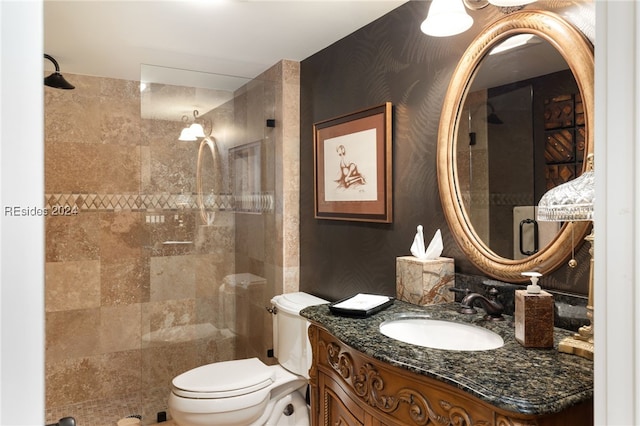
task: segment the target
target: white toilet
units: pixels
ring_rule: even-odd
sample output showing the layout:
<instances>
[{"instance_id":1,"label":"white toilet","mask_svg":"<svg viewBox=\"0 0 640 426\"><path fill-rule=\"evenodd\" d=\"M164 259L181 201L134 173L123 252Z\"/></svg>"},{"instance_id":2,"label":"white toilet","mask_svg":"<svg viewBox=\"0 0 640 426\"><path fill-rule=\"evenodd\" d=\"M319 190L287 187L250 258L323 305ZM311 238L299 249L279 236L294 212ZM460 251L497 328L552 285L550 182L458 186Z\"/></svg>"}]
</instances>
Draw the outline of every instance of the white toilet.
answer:
<instances>
[{"instance_id":1,"label":"white toilet","mask_svg":"<svg viewBox=\"0 0 640 426\"><path fill-rule=\"evenodd\" d=\"M273 318L274 354L280 364L268 366L256 358L228 361L209 364L188 371L174 378L168 403L170 415L181 426L260 426L264 425L291 426L306 426L310 425L308 408L305 397L308 381L308 371L311 365L311 348L307 335L308 321L299 315L300 310L308 306L329 303L324 300L306 293L300 292L275 296L271 301L274 313Z\"/></svg>"}]
</instances>

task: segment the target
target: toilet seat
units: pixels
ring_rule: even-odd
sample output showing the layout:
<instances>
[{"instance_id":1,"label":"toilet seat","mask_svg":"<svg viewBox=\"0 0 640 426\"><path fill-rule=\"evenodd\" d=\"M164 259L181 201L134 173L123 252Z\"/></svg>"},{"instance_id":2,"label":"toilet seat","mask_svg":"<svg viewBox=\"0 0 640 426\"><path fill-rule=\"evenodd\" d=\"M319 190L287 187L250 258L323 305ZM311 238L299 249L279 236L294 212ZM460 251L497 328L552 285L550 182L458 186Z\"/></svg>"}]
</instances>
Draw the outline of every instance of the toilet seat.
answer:
<instances>
[{"instance_id":1,"label":"toilet seat","mask_svg":"<svg viewBox=\"0 0 640 426\"><path fill-rule=\"evenodd\" d=\"M175 378L169 398L169 408L172 415L181 424L205 426L216 425L247 425L252 423L267 411L270 404L306 384L306 380L289 372L279 365L268 366L255 358L209 364L189 371ZM198 391L182 389L175 385L198 388L205 391ZM223 382L230 379L228 383Z\"/></svg>"},{"instance_id":2,"label":"toilet seat","mask_svg":"<svg viewBox=\"0 0 640 426\"><path fill-rule=\"evenodd\" d=\"M266 365L256 358L220 362L201 366L183 373L172 380L173 394L184 398L203 399L216 399L234 397L250 394L270 386L276 380L276 369Z\"/></svg>"}]
</instances>

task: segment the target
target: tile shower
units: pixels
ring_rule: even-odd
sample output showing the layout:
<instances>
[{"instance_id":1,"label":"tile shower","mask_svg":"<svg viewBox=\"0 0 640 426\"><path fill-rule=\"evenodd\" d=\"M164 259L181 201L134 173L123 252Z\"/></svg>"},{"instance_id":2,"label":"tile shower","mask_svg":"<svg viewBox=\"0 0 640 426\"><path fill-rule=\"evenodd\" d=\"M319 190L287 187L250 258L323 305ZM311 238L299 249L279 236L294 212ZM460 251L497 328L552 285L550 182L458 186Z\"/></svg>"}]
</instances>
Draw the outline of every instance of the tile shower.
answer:
<instances>
[{"instance_id":1,"label":"tile shower","mask_svg":"<svg viewBox=\"0 0 640 426\"><path fill-rule=\"evenodd\" d=\"M264 308L273 295L298 289L299 63L282 61L236 90L228 102L202 115L213 123L217 162L204 163L205 167L218 167L217 180L205 197L216 214L212 224L203 223L196 201L196 165L199 142L177 142L183 122L145 118L140 110L145 96L162 91L193 92L195 88L154 85L141 94L138 82L68 74L77 88L71 92L45 88L45 207L70 206L76 208L70 215L46 216L46 423L52 423L65 416L75 416L81 426L113 425L122 416L142 413L145 425L155 422L155 412L165 410L170 378L188 369L211 362L255 356L270 364L266 356L271 340L270 318ZM250 197L260 194L260 205L239 203L245 173L253 173L260 171ZM253 162L232 161L243 146L260 148ZM265 127L266 119L276 119L276 127Z\"/></svg>"}]
</instances>

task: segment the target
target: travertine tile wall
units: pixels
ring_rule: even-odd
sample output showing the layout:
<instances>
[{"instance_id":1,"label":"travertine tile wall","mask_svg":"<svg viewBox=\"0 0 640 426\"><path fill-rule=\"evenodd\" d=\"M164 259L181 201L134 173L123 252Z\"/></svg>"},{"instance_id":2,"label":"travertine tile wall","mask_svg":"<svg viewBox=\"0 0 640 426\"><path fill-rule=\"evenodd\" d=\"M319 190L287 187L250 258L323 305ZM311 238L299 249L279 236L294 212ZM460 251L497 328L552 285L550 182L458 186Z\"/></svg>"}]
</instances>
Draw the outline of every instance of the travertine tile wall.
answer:
<instances>
[{"instance_id":1,"label":"travertine tile wall","mask_svg":"<svg viewBox=\"0 0 640 426\"><path fill-rule=\"evenodd\" d=\"M273 172L270 182L276 201L272 212L247 215L235 214L231 204L217 212L212 226L203 226L192 198L186 210L177 209L176 195L195 193L195 168L198 144L175 143L182 123L140 118L140 94L137 82L76 75L67 76L77 87L72 92L45 88L45 143L46 205L50 210L59 203L79 207L72 214L46 217L46 392L47 408L131 394L144 400L144 393L159 387L168 387L170 379L181 372L204 363L247 356L265 356L271 337L270 319L263 308L274 294L297 289L297 232L283 226L285 220L297 221L297 203L280 199L290 195L298 174L298 64L282 61L237 94L235 115L219 114L245 130L236 133L249 137L249 129L262 127L264 145L272 150L264 157L273 164L264 165L263 173ZM244 314L236 330L251 330L237 339L223 321L220 285L234 273L252 273L267 280L257 299L239 291L235 303ZM276 118L278 127L264 131L264 118ZM251 93L252 85L263 86L244 100L240 93ZM166 245L168 241L192 241L192 244ZM285 155L294 159L283 166L278 164Z\"/></svg>"}]
</instances>

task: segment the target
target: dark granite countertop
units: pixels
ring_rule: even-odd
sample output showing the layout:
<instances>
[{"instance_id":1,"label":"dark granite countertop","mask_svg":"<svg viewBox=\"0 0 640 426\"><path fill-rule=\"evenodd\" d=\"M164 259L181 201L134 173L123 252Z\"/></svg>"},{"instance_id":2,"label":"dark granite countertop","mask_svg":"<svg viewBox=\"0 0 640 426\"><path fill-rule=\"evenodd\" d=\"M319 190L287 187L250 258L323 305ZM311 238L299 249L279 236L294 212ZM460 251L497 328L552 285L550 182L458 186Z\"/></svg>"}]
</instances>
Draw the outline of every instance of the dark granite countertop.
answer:
<instances>
[{"instance_id":1,"label":"dark granite countertop","mask_svg":"<svg viewBox=\"0 0 640 426\"><path fill-rule=\"evenodd\" d=\"M353 318L334 315L325 304L302 309L301 315L324 328L347 345L369 356L392 365L445 382L471 394L497 407L513 412L538 415L555 413L593 397L593 362L577 356L557 352L557 343L573 332L555 328L555 349L536 349L523 347L515 339L513 317L505 316L506 322L489 322L484 320L482 308L477 315L464 315L457 312L458 303L424 306L419 306L396 300L392 306L367 318ZM379 325L400 313L414 313L429 314L432 318L464 322L487 328L499 334L505 342L504 347L487 351L454 351L426 348L409 344L387 337L379 332Z\"/></svg>"}]
</instances>

